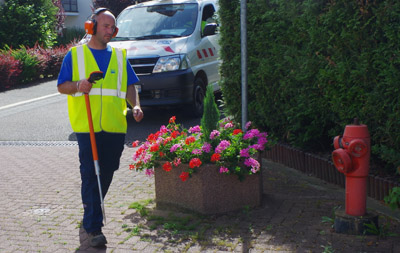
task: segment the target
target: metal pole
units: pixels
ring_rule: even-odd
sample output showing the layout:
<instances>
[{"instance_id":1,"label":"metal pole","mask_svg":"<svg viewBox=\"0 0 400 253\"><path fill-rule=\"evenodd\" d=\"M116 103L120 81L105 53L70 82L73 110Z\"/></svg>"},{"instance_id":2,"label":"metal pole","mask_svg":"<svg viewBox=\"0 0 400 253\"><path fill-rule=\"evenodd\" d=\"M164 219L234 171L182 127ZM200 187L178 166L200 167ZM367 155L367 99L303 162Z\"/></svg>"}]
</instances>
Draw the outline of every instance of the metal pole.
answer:
<instances>
[{"instance_id":1,"label":"metal pole","mask_svg":"<svg viewBox=\"0 0 400 253\"><path fill-rule=\"evenodd\" d=\"M248 120L248 102L247 75L247 0L241 0L241 16L240 14L241 20L241 76L242 106L242 129L244 132L245 128L245 125Z\"/></svg>"}]
</instances>

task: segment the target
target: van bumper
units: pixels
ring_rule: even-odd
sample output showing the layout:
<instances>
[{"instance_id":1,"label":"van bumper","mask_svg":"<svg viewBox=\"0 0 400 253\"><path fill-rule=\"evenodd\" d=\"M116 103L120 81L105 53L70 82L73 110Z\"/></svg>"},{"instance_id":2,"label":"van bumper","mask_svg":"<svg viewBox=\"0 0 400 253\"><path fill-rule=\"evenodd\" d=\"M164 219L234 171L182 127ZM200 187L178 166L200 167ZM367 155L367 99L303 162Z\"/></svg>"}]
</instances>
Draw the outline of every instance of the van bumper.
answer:
<instances>
[{"instance_id":1,"label":"van bumper","mask_svg":"<svg viewBox=\"0 0 400 253\"><path fill-rule=\"evenodd\" d=\"M147 106L170 105L182 104L191 103L193 100L192 92L193 94L194 75L191 69L186 69L188 70L183 70L167 72L158 73L147 75L139 75L140 82L135 85L140 85L140 90L139 94L140 102L141 106Z\"/></svg>"}]
</instances>

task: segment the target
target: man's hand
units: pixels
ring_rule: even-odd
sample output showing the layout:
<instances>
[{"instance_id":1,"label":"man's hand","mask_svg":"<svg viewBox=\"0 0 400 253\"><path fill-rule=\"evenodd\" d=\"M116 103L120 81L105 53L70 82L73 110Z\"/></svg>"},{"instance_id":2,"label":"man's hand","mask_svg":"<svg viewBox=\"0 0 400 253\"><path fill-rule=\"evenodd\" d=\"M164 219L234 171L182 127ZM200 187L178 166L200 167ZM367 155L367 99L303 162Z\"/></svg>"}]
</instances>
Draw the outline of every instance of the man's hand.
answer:
<instances>
[{"instance_id":1,"label":"man's hand","mask_svg":"<svg viewBox=\"0 0 400 253\"><path fill-rule=\"evenodd\" d=\"M144 115L142 110L139 106L135 106L132 110L133 116L136 121L139 122L142 120Z\"/></svg>"},{"instance_id":2,"label":"man's hand","mask_svg":"<svg viewBox=\"0 0 400 253\"><path fill-rule=\"evenodd\" d=\"M88 94L90 91L92 87L95 82L93 84L88 81L87 79L84 79L79 81L79 90L77 91L81 92L86 93Z\"/></svg>"}]
</instances>

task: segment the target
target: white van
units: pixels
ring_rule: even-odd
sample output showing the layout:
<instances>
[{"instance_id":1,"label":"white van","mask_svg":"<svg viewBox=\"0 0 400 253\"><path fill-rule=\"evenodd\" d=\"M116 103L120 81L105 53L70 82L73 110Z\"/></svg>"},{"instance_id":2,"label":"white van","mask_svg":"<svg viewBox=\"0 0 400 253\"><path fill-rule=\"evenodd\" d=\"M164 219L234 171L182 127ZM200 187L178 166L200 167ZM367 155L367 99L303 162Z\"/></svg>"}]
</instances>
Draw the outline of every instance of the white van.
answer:
<instances>
[{"instance_id":1,"label":"white van","mask_svg":"<svg viewBox=\"0 0 400 253\"><path fill-rule=\"evenodd\" d=\"M133 68L140 79L140 83L136 86L139 92L141 106L152 106L186 104L192 104L193 112L196 116L202 115L205 90L207 85L213 85L214 91L219 91L218 82L220 78L219 71L219 35L215 16L218 9L217 0L157 0L130 6L123 10L117 18L118 35L109 43L114 47L127 48L127 56Z\"/></svg>"}]
</instances>

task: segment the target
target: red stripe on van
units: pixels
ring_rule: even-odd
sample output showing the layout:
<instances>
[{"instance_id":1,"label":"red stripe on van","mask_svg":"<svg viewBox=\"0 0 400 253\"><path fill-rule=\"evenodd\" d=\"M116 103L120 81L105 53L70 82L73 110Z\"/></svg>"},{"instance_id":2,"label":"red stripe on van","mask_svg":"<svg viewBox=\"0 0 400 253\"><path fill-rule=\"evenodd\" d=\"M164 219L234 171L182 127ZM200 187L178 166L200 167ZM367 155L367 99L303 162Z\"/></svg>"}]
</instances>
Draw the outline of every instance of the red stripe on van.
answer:
<instances>
[{"instance_id":1,"label":"red stripe on van","mask_svg":"<svg viewBox=\"0 0 400 253\"><path fill-rule=\"evenodd\" d=\"M197 50L197 55L199 59L202 59L202 56L199 50Z\"/></svg>"},{"instance_id":2,"label":"red stripe on van","mask_svg":"<svg viewBox=\"0 0 400 253\"><path fill-rule=\"evenodd\" d=\"M206 49L202 49L203 53L205 56L205 57L209 57L208 56Z\"/></svg>"},{"instance_id":3,"label":"red stripe on van","mask_svg":"<svg viewBox=\"0 0 400 253\"><path fill-rule=\"evenodd\" d=\"M168 46L163 46L164 50L168 52L174 53L174 51L172 50L173 49Z\"/></svg>"},{"instance_id":4,"label":"red stripe on van","mask_svg":"<svg viewBox=\"0 0 400 253\"><path fill-rule=\"evenodd\" d=\"M213 50L210 48L208 48L209 52L211 56L214 56Z\"/></svg>"}]
</instances>

